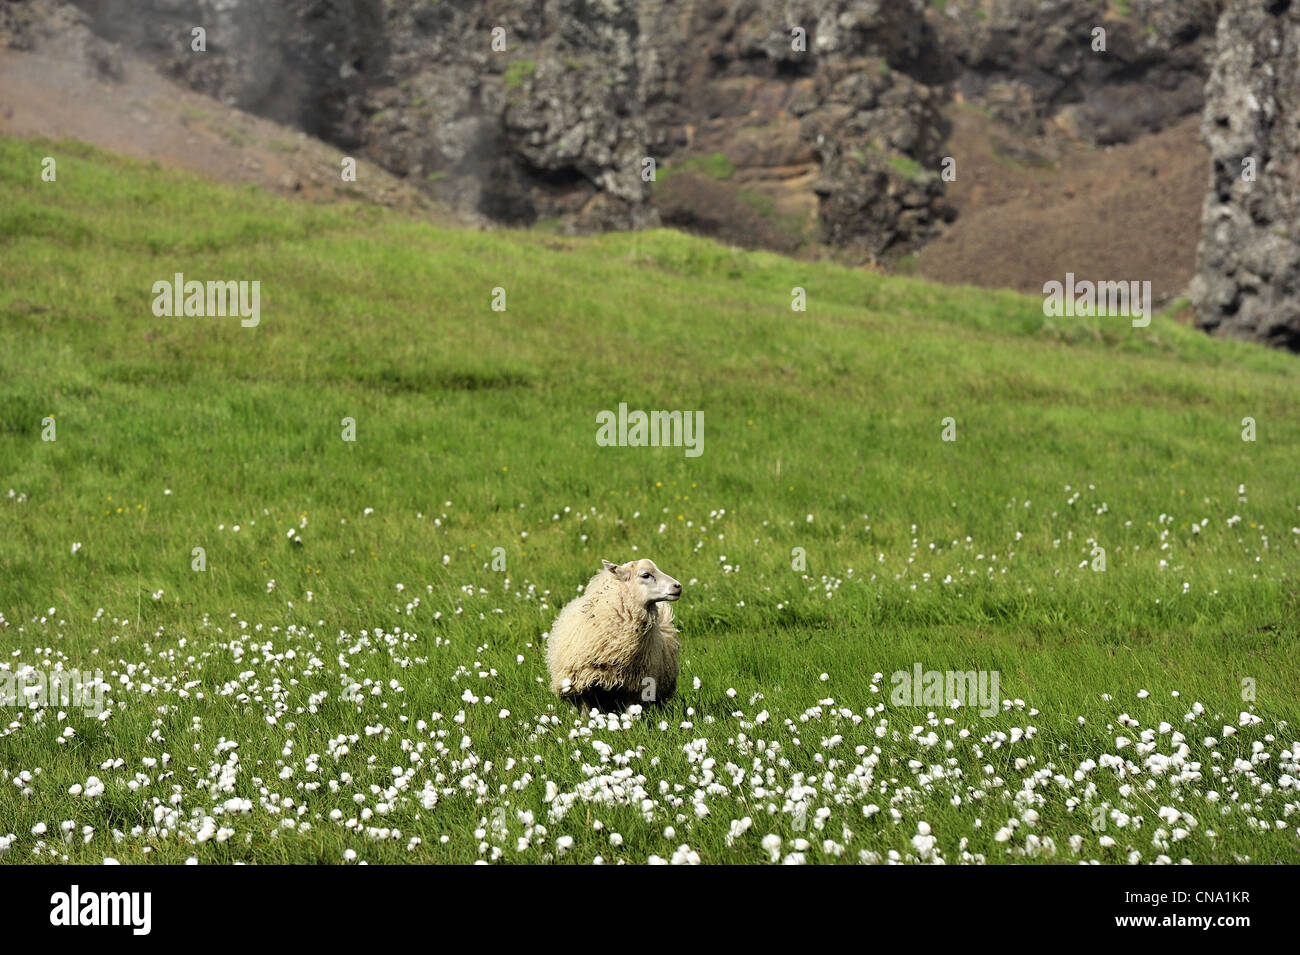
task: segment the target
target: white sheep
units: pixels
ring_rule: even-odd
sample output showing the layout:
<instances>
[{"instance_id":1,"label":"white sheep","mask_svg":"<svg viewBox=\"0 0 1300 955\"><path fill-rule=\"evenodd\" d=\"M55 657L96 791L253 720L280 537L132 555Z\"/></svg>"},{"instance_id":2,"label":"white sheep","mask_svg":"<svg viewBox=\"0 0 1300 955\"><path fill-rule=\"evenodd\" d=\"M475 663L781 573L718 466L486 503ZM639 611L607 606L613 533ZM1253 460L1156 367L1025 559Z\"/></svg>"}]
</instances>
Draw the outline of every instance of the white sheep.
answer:
<instances>
[{"instance_id":1,"label":"white sheep","mask_svg":"<svg viewBox=\"0 0 1300 955\"><path fill-rule=\"evenodd\" d=\"M635 703L665 702L676 689L679 643L670 603L681 596L682 584L660 571L651 559L642 559L618 565L603 560L605 569L592 578L582 594L564 606L551 629L546 656L552 692L586 709L595 707L607 712Z\"/></svg>"}]
</instances>

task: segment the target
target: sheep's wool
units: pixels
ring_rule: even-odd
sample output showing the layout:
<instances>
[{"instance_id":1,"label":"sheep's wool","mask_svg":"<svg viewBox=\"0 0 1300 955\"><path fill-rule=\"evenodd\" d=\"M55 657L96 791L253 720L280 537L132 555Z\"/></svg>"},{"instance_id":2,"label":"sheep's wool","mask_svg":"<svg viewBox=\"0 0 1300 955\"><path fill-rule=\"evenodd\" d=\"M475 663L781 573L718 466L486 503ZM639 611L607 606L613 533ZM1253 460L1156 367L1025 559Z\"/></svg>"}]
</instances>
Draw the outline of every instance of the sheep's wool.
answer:
<instances>
[{"instance_id":1,"label":"sheep's wool","mask_svg":"<svg viewBox=\"0 0 1300 955\"><path fill-rule=\"evenodd\" d=\"M631 585L605 570L593 577L582 594L564 606L551 630L546 655L552 692L586 706L610 707L665 701L674 693L677 679L679 643L670 603L661 602L645 606L636 599Z\"/></svg>"}]
</instances>

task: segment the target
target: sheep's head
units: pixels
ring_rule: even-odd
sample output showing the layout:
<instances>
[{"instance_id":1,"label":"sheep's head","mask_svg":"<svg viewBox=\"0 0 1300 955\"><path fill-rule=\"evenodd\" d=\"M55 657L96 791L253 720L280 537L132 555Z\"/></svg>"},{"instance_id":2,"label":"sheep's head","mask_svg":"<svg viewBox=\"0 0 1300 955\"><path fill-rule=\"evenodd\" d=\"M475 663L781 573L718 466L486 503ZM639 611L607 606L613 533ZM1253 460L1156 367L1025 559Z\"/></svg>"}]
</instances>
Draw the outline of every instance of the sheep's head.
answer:
<instances>
[{"instance_id":1,"label":"sheep's head","mask_svg":"<svg viewBox=\"0 0 1300 955\"><path fill-rule=\"evenodd\" d=\"M605 560L603 563L606 570L631 587L642 604L647 607L662 601L676 601L681 596L682 588L681 584L658 569L654 562L648 559L641 559L620 565Z\"/></svg>"}]
</instances>

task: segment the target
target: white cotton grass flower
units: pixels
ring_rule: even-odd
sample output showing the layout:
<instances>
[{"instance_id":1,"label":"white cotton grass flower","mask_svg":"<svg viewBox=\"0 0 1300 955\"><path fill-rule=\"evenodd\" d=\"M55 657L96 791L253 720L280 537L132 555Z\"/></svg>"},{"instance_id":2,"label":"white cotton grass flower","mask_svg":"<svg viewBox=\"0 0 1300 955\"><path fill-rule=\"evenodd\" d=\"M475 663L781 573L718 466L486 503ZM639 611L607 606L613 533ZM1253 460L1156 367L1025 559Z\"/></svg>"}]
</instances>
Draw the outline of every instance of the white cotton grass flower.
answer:
<instances>
[{"instance_id":1,"label":"white cotton grass flower","mask_svg":"<svg viewBox=\"0 0 1300 955\"><path fill-rule=\"evenodd\" d=\"M122 726L113 709L156 721L131 758L104 752L77 778L13 766L0 783L32 806L20 838L0 831L0 852L75 862L155 857L166 844L202 863L243 856L257 839L323 845L336 861L361 865L369 844L382 859L432 855L476 863L569 861L608 864L652 864L768 863L977 864L1047 860L1117 864L1137 852L1141 862L1259 859L1297 835L1300 751L1292 729L1239 706L1185 702L1163 682L1136 691L1120 683L1088 693L1087 709L1058 710L1017 699L994 699L991 719L969 701L896 707L885 673L876 672L861 700L835 700L820 665L768 693L726 685L746 673L713 677L726 702L708 704L692 657L683 658L681 712L640 706L583 716L546 698L541 662L549 636L497 625L491 613L548 611L570 587L502 576L458 579L444 572L420 591L380 576L374 588L407 625L377 620L352 632L303 615L295 585L285 621L232 614L189 629L115 647L104 675L109 728ZM920 566L906 572L907 550L879 562L914 585L939 588L947 570L954 598L973 569L1003 564L1002 548L960 539L930 547L931 555L951 554L951 567L921 565L929 541L914 528L911 555ZM19 710L0 723L0 738L33 725L70 751L101 726L65 703ZM0 671L71 667L57 635L81 622L60 620L53 609L29 622L44 651L4 651ZM101 823L93 803L109 786L114 804L140 811L139 824ZM431 668L445 679L442 714L408 683ZM819 601L841 578L829 575L802 581ZM113 636L136 626L100 611L93 619ZM1196 571L1171 558L1171 590ZM739 575L747 555L733 552L719 573ZM727 528L699 525L701 549ZM1064 737L1038 730L1063 721L1076 729ZM332 730L319 740L309 727L327 717ZM588 521L588 511L574 507L560 521ZM717 593L715 607L729 608L740 594ZM1089 830L1099 807L1109 832ZM638 532L649 533L661 518L651 512ZM1119 700L1130 694L1132 714L1119 712ZM212 701L233 718L217 723ZM1061 551L1080 538L1062 531ZM1216 536L1212 518L1198 544ZM610 516L591 508L592 527ZM25 830L43 816L41 835ZM172 789L188 776L199 786Z\"/></svg>"},{"instance_id":2,"label":"white cotton grass flower","mask_svg":"<svg viewBox=\"0 0 1300 955\"><path fill-rule=\"evenodd\" d=\"M671 865L697 865L701 864L701 857L689 845L683 844L678 847L670 861Z\"/></svg>"}]
</instances>

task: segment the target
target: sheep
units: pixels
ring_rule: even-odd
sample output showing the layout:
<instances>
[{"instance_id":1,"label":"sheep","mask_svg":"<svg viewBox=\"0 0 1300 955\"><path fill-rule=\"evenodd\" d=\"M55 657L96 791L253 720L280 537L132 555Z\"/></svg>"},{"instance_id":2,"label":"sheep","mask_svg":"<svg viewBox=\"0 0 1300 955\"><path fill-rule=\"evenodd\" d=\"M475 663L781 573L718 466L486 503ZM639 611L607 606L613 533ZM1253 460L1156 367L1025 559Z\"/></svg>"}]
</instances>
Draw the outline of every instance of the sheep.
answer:
<instances>
[{"instance_id":1,"label":"sheep","mask_svg":"<svg viewBox=\"0 0 1300 955\"><path fill-rule=\"evenodd\" d=\"M652 560L642 559L619 565L603 560L604 569L592 578L581 595L564 606L551 629L545 656L553 693L580 706L584 712L593 707L608 712L636 703L663 702L673 695L677 682L679 641L670 603L680 598L682 584L660 571Z\"/></svg>"}]
</instances>

